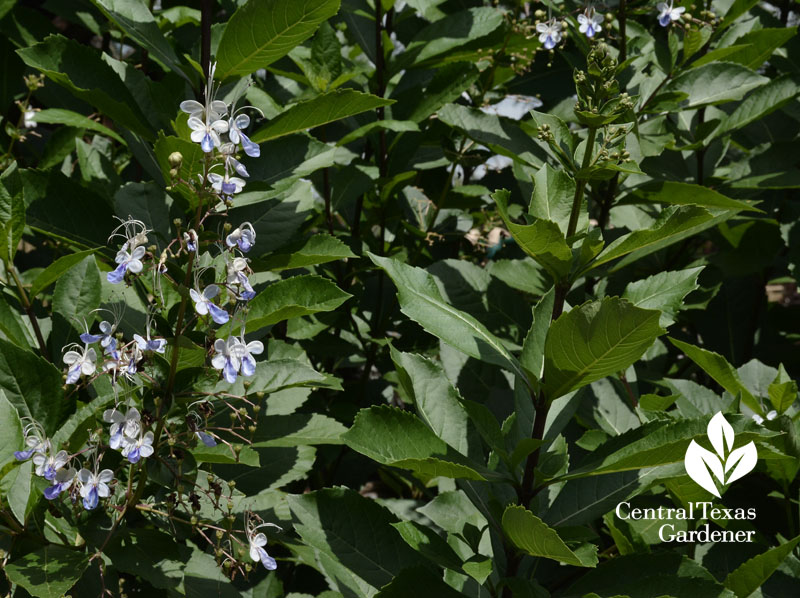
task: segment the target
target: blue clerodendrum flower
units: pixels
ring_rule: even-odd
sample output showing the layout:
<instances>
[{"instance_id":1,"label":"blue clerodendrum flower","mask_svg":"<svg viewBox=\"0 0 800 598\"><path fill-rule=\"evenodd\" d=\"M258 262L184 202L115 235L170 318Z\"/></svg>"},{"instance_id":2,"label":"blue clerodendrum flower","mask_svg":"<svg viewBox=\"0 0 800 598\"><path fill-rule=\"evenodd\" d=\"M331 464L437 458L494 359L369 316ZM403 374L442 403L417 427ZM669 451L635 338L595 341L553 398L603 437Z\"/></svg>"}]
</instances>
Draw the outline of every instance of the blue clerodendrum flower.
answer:
<instances>
[{"instance_id":1,"label":"blue clerodendrum flower","mask_svg":"<svg viewBox=\"0 0 800 598\"><path fill-rule=\"evenodd\" d=\"M665 27L676 21L680 20L681 16L685 11L685 7L673 7L673 0L668 1L670 2L661 2L656 5L659 12L658 21L661 26Z\"/></svg>"},{"instance_id":2,"label":"blue clerodendrum flower","mask_svg":"<svg viewBox=\"0 0 800 598\"><path fill-rule=\"evenodd\" d=\"M550 50L554 48L561 40L562 37L561 26L555 19L551 19L546 22L541 22L536 25L536 29L539 34L539 40L543 45L545 49Z\"/></svg>"},{"instance_id":3,"label":"blue clerodendrum flower","mask_svg":"<svg viewBox=\"0 0 800 598\"><path fill-rule=\"evenodd\" d=\"M71 487L77 476L77 472L73 467L60 469L52 481L53 482L51 486L44 490L44 497L48 500L52 500L59 496L63 492Z\"/></svg>"},{"instance_id":4,"label":"blue clerodendrum flower","mask_svg":"<svg viewBox=\"0 0 800 598\"><path fill-rule=\"evenodd\" d=\"M125 241L115 257L115 261L118 265L116 269L106 275L108 282L115 284L122 282L127 271L136 274L142 271L143 267L142 258L147 254L144 246L148 240L147 235L149 231L142 221L129 218L112 231L108 241L116 237L123 237Z\"/></svg>"},{"instance_id":5,"label":"blue clerodendrum flower","mask_svg":"<svg viewBox=\"0 0 800 598\"><path fill-rule=\"evenodd\" d=\"M245 524L250 556L253 561L262 563L266 569L271 571L277 569L277 562L269 555L265 549L267 542L266 535L262 532L258 532L258 529L264 527L272 527L281 530L280 526L270 523L262 523L257 525L252 519L249 512L245 515Z\"/></svg>"},{"instance_id":6,"label":"blue clerodendrum flower","mask_svg":"<svg viewBox=\"0 0 800 598\"><path fill-rule=\"evenodd\" d=\"M236 114L231 116L228 122L229 128L228 132L230 140L233 144L241 144L243 151L250 157L260 157L260 147L255 143L251 141L243 131L250 123L250 118L245 114Z\"/></svg>"},{"instance_id":7,"label":"blue clerodendrum flower","mask_svg":"<svg viewBox=\"0 0 800 598\"><path fill-rule=\"evenodd\" d=\"M108 484L113 478L113 471L109 469L91 471L83 467L78 474L78 479L80 483L80 489L79 493L82 498L83 505L86 510L92 510L97 507L100 498L107 498L110 494L110 489Z\"/></svg>"},{"instance_id":8,"label":"blue clerodendrum flower","mask_svg":"<svg viewBox=\"0 0 800 598\"><path fill-rule=\"evenodd\" d=\"M214 346L215 354L211 361L213 368L221 371L225 380L230 383L234 383L241 366L240 351L238 345L240 341L235 337L230 337L226 340L220 339L216 339Z\"/></svg>"},{"instance_id":9,"label":"blue clerodendrum flower","mask_svg":"<svg viewBox=\"0 0 800 598\"><path fill-rule=\"evenodd\" d=\"M146 458L152 455L154 451L152 446L154 439L154 433L149 431L143 434L140 431L138 437L131 437L123 435L123 445L122 454L131 463L137 463L142 458Z\"/></svg>"},{"instance_id":10,"label":"blue clerodendrum flower","mask_svg":"<svg viewBox=\"0 0 800 598\"><path fill-rule=\"evenodd\" d=\"M51 481L56 477L57 472L67 464L69 457L66 451L63 450L53 454L51 450L48 454L42 453L36 453L33 457L33 463L35 466L35 473L39 476Z\"/></svg>"},{"instance_id":11,"label":"blue clerodendrum flower","mask_svg":"<svg viewBox=\"0 0 800 598\"><path fill-rule=\"evenodd\" d=\"M95 349L86 345L81 349L80 345L75 344L76 349L68 350L63 357L63 361L68 367L68 371L66 381L67 384L73 384L77 382L82 375L89 376L95 373L97 366L97 355Z\"/></svg>"},{"instance_id":12,"label":"blue clerodendrum flower","mask_svg":"<svg viewBox=\"0 0 800 598\"><path fill-rule=\"evenodd\" d=\"M237 146L233 143L224 143L220 148L220 153L224 159L224 163L225 171L228 172L234 171L241 176L246 177L250 176L245 166L238 161L235 157L235 154L237 150Z\"/></svg>"},{"instance_id":13,"label":"blue clerodendrum flower","mask_svg":"<svg viewBox=\"0 0 800 598\"><path fill-rule=\"evenodd\" d=\"M134 340L141 351L154 351L158 353L165 353L166 343L167 343L166 339L160 338L151 339L150 336L149 326L146 333L147 339L138 334L133 335Z\"/></svg>"},{"instance_id":14,"label":"blue clerodendrum flower","mask_svg":"<svg viewBox=\"0 0 800 598\"><path fill-rule=\"evenodd\" d=\"M182 101L179 108L190 116L186 124L192 129L191 138L193 142L200 143L202 150L206 153L212 152L214 148L221 145L220 135L228 132L228 123L223 117L229 112L226 103L214 99L215 93L219 89L214 87L213 80L216 64L210 66L204 94L205 106L194 100Z\"/></svg>"},{"instance_id":15,"label":"blue clerodendrum flower","mask_svg":"<svg viewBox=\"0 0 800 598\"><path fill-rule=\"evenodd\" d=\"M190 295L195 305L196 312L200 315L205 315L210 314L214 322L218 324L225 324L229 319L229 314L224 310L212 302L212 299L219 294L219 287L214 284L207 286L201 293L198 288L190 289Z\"/></svg>"},{"instance_id":16,"label":"blue clerodendrum flower","mask_svg":"<svg viewBox=\"0 0 800 598\"><path fill-rule=\"evenodd\" d=\"M238 247L242 252L247 253L255 243L256 234L254 229L250 222L244 222L227 236L225 241L227 246L230 248Z\"/></svg>"},{"instance_id":17,"label":"blue clerodendrum flower","mask_svg":"<svg viewBox=\"0 0 800 598\"><path fill-rule=\"evenodd\" d=\"M259 341L253 341L246 343L242 335L237 348L240 354L241 368L241 374L247 377L252 376L255 372L256 366L256 362L253 355L258 355L262 353L264 349L263 344Z\"/></svg>"},{"instance_id":18,"label":"blue clerodendrum flower","mask_svg":"<svg viewBox=\"0 0 800 598\"><path fill-rule=\"evenodd\" d=\"M14 452L15 458L19 461L24 461L31 458L35 454L45 454L50 451L50 442L46 437L44 431L39 423L35 421L31 421L23 428L24 442L26 449Z\"/></svg>"},{"instance_id":19,"label":"blue clerodendrum flower","mask_svg":"<svg viewBox=\"0 0 800 598\"><path fill-rule=\"evenodd\" d=\"M246 258L241 257L237 257L232 260L226 260L226 264L227 276L226 280L228 287L232 290L236 287L240 291L235 295L239 300L249 301L255 296L255 292L249 281L247 273L249 269Z\"/></svg>"},{"instance_id":20,"label":"blue clerodendrum flower","mask_svg":"<svg viewBox=\"0 0 800 598\"><path fill-rule=\"evenodd\" d=\"M198 244L198 235L194 229L189 229L189 231L183 233L183 239L186 246L187 251L192 252L197 252Z\"/></svg>"},{"instance_id":21,"label":"blue clerodendrum flower","mask_svg":"<svg viewBox=\"0 0 800 598\"><path fill-rule=\"evenodd\" d=\"M212 187L219 195L226 196L231 196L242 191L246 183L243 179L235 176L230 176L227 170L223 176L217 173L208 173L207 177Z\"/></svg>"},{"instance_id":22,"label":"blue clerodendrum flower","mask_svg":"<svg viewBox=\"0 0 800 598\"><path fill-rule=\"evenodd\" d=\"M111 424L109 446L115 450L120 450L123 445L125 437L132 438L138 437L141 427L141 417L139 411L134 407L130 407L125 414L115 408L104 411L103 416L103 420Z\"/></svg>"},{"instance_id":23,"label":"blue clerodendrum flower","mask_svg":"<svg viewBox=\"0 0 800 598\"><path fill-rule=\"evenodd\" d=\"M579 23L579 31L585 34L588 38L592 38L598 32L602 30L603 17L595 12L594 7L589 7L585 9L584 13L578 15L577 19Z\"/></svg>"},{"instance_id":24,"label":"blue clerodendrum flower","mask_svg":"<svg viewBox=\"0 0 800 598\"><path fill-rule=\"evenodd\" d=\"M196 430L195 434L202 442L206 446L210 448L215 447L217 444L216 440L208 433L204 431L200 430Z\"/></svg>"},{"instance_id":25,"label":"blue clerodendrum flower","mask_svg":"<svg viewBox=\"0 0 800 598\"><path fill-rule=\"evenodd\" d=\"M81 341L88 345L99 341L101 346L106 350L109 355L113 355L116 349L116 340L113 336L116 326L116 325L104 320L99 325L101 334L90 334L88 331L81 334L80 337Z\"/></svg>"}]
</instances>

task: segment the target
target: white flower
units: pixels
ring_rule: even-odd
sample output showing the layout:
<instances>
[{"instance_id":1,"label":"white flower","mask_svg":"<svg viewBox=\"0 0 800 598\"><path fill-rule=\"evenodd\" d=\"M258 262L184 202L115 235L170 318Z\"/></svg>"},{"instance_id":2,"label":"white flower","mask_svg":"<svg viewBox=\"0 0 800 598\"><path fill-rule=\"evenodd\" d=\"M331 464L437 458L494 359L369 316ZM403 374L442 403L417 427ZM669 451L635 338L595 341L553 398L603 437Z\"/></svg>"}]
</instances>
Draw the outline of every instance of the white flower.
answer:
<instances>
[{"instance_id":1,"label":"white flower","mask_svg":"<svg viewBox=\"0 0 800 598\"><path fill-rule=\"evenodd\" d=\"M261 562L267 570L273 570L277 569L277 564L274 558L269 555L264 548L267 543L267 539L265 533L259 533L248 538L249 542L249 550L251 559L256 562Z\"/></svg>"},{"instance_id":2,"label":"white flower","mask_svg":"<svg viewBox=\"0 0 800 598\"><path fill-rule=\"evenodd\" d=\"M585 12L578 15L577 19L580 25L579 30L580 32L585 34L588 38L592 38L597 32L601 30L603 21L603 17L595 12L594 8L590 7L585 10Z\"/></svg>"},{"instance_id":3,"label":"white flower","mask_svg":"<svg viewBox=\"0 0 800 598\"><path fill-rule=\"evenodd\" d=\"M536 27L537 32L540 34L538 39L543 45L545 49L552 50L561 40L562 34L560 24L555 21L555 19L551 19L550 21L543 23L538 23Z\"/></svg>"},{"instance_id":4,"label":"white flower","mask_svg":"<svg viewBox=\"0 0 800 598\"><path fill-rule=\"evenodd\" d=\"M43 491L44 497L48 500L52 500L59 496L61 492L70 488L75 480L77 473L75 469L70 467L66 469L62 469L57 472L52 485Z\"/></svg>"},{"instance_id":5,"label":"white flower","mask_svg":"<svg viewBox=\"0 0 800 598\"><path fill-rule=\"evenodd\" d=\"M192 141L200 143L203 151L207 153L220 146L221 142L219 135L228 132L228 122L222 119L227 112L227 106L224 102L214 99L215 91L213 81L216 64L212 64L210 69L204 92L206 104L204 105L194 100L188 100L181 102L180 109L190 115L187 124L192 130L191 137Z\"/></svg>"},{"instance_id":6,"label":"white flower","mask_svg":"<svg viewBox=\"0 0 800 598\"><path fill-rule=\"evenodd\" d=\"M160 338L151 339L149 329L147 329L147 339L138 334L134 334L133 337L138 347L142 351L149 350L157 352L162 354L165 353L166 339Z\"/></svg>"},{"instance_id":7,"label":"white flower","mask_svg":"<svg viewBox=\"0 0 800 598\"><path fill-rule=\"evenodd\" d=\"M41 453L45 454L50 451L50 442L46 437L44 431L38 422L32 421L25 426L23 432L25 439L26 450L13 452L15 457L18 461L24 461L30 458L36 453Z\"/></svg>"},{"instance_id":8,"label":"white flower","mask_svg":"<svg viewBox=\"0 0 800 598\"><path fill-rule=\"evenodd\" d=\"M183 240L186 245L186 249L191 252L196 252L198 243L198 235L194 229L189 229L189 231L183 233Z\"/></svg>"},{"instance_id":9,"label":"white flower","mask_svg":"<svg viewBox=\"0 0 800 598\"><path fill-rule=\"evenodd\" d=\"M110 496L110 489L108 484L113 478L113 472L109 469L104 469L98 473L82 468L78 474L78 479L81 485L80 491L80 495L83 499L83 504L86 510L92 510L97 507L100 496L104 498Z\"/></svg>"},{"instance_id":10,"label":"white flower","mask_svg":"<svg viewBox=\"0 0 800 598\"><path fill-rule=\"evenodd\" d=\"M190 295L195 304L195 310L200 315L206 315L210 313L213 321L219 324L225 324L229 319L229 314L224 310L216 305L211 301L219 292L219 286L212 284L207 287L201 292L197 289L190 289Z\"/></svg>"},{"instance_id":11,"label":"white flower","mask_svg":"<svg viewBox=\"0 0 800 598\"><path fill-rule=\"evenodd\" d=\"M33 456L33 464L36 466L35 471L36 475L43 477L48 480L52 480L56 477L56 473L68 462L69 457L66 451L62 450L55 454L46 455L42 453L38 453Z\"/></svg>"},{"instance_id":12,"label":"white flower","mask_svg":"<svg viewBox=\"0 0 800 598\"><path fill-rule=\"evenodd\" d=\"M86 345L82 351L78 350L74 350L67 351L63 357L63 362L68 366L68 372L66 381L67 385L76 383L82 374L88 376L92 375L96 370L96 362L97 358L96 351Z\"/></svg>"},{"instance_id":13,"label":"white flower","mask_svg":"<svg viewBox=\"0 0 800 598\"><path fill-rule=\"evenodd\" d=\"M89 344L100 341L101 347L107 350L109 354L114 354L116 347L116 341L113 336L116 326L106 321L102 321L99 325L101 334L94 335L87 332L81 334L80 338L83 343Z\"/></svg>"},{"instance_id":14,"label":"white flower","mask_svg":"<svg viewBox=\"0 0 800 598\"><path fill-rule=\"evenodd\" d=\"M240 342L238 338L234 337L229 337L226 341L222 339L217 339L214 344L214 349L216 353L212 359L211 363L214 368L222 371L224 379L230 383L235 383L241 364L240 356L241 352L238 346Z\"/></svg>"},{"instance_id":15,"label":"white flower","mask_svg":"<svg viewBox=\"0 0 800 598\"><path fill-rule=\"evenodd\" d=\"M226 262L227 274L227 283L229 287L238 286L242 288L236 298L248 301L255 296L255 292L249 281L247 274L245 272L248 268L247 262L246 258L238 257Z\"/></svg>"},{"instance_id":16,"label":"white flower","mask_svg":"<svg viewBox=\"0 0 800 598\"><path fill-rule=\"evenodd\" d=\"M229 136L232 143L241 145L245 153L251 157L260 157L260 148L257 144L253 142L244 134L242 130L248 127L250 123L250 118L245 114L241 114L230 118L228 122L229 128Z\"/></svg>"},{"instance_id":17,"label":"white flower","mask_svg":"<svg viewBox=\"0 0 800 598\"><path fill-rule=\"evenodd\" d=\"M230 233L226 238L226 244L229 248L238 247L242 252L247 253L255 243L256 234L254 229L250 222L244 222Z\"/></svg>"},{"instance_id":18,"label":"white flower","mask_svg":"<svg viewBox=\"0 0 800 598\"><path fill-rule=\"evenodd\" d=\"M215 173L209 173L207 178L214 190L219 194L229 196L241 192L245 185L246 184L244 180L238 177L230 177L227 172L223 175Z\"/></svg>"},{"instance_id":19,"label":"white flower","mask_svg":"<svg viewBox=\"0 0 800 598\"><path fill-rule=\"evenodd\" d=\"M35 120L36 110L29 109L24 112L23 119L23 126L28 129L35 128L39 125Z\"/></svg>"},{"instance_id":20,"label":"white flower","mask_svg":"<svg viewBox=\"0 0 800 598\"><path fill-rule=\"evenodd\" d=\"M658 18L659 24L665 27L671 23L679 20L685 11L685 7L680 7L674 8L672 0L668 3L664 2L657 3L657 8L659 12Z\"/></svg>"},{"instance_id":21,"label":"white flower","mask_svg":"<svg viewBox=\"0 0 800 598\"><path fill-rule=\"evenodd\" d=\"M140 429L140 422L141 416L137 409L132 407L124 414L115 408L104 411L103 416L103 420L112 424L110 430L110 439L109 444L112 449L118 450L123 444L124 440L124 436L135 437L139 435Z\"/></svg>"},{"instance_id":22,"label":"white flower","mask_svg":"<svg viewBox=\"0 0 800 598\"><path fill-rule=\"evenodd\" d=\"M208 120L204 121L196 117L190 117L186 124L192 129L191 140L200 144L202 150L206 153L211 152L215 147L219 147L221 144L220 134L225 134L228 130L228 123L222 119L211 121Z\"/></svg>"},{"instance_id":23,"label":"white flower","mask_svg":"<svg viewBox=\"0 0 800 598\"><path fill-rule=\"evenodd\" d=\"M132 463L137 463L142 458L146 458L152 455L154 451L152 445L154 440L154 436L152 432L148 432L135 438L124 436L123 441L123 447L122 454Z\"/></svg>"},{"instance_id":24,"label":"white flower","mask_svg":"<svg viewBox=\"0 0 800 598\"><path fill-rule=\"evenodd\" d=\"M130 253L123 249L118 252L116 256L115 261L118 265L116 269L106 275L108 282L115 284L121 282L127 270L135 274L142 272L143 264L141 260L144 256L146 251L144 246L137 246Z\"/></svg>"},{"instance_id":25,"label":"white flower","mask_svg":"<svg viewBox=\"0 0 800 598\"><path fill-rule=\"evenodd\" d=\"M243 376L252 376L255 372L256 366L256 362L252 355L258 355L262 353L264 349L263 344L259 341L252 341L249 343L245 343L244 338L242 337L236 349L239 353L239 357L241 362L241 372Z\"/></svg>"}]
</instances>

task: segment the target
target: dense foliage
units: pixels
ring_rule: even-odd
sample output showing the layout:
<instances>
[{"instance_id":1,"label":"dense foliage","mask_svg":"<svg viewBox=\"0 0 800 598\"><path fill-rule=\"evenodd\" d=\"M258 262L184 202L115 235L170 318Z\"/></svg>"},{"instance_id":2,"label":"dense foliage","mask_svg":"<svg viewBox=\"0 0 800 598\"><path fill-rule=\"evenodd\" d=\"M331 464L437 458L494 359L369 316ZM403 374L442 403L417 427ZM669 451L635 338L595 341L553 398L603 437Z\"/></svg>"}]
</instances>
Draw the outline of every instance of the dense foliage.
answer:
<instances>
[{"instance_id":1,"label":"dense foliage","mask_svg":"<svg viewBox=\"0 0 800 598\"><path fill-rule=\"evenodd\" d=\"M695 5L621 0L598 4L455 0L202 0L194 7L167 0L0 0L0 505L0 595L27 598L126 596L384 598L601 596L723 598L796 596L800 578L800 437L797 267L800 109L800 51L792 3L716 0Z\"/></svg>"}]
</instances>

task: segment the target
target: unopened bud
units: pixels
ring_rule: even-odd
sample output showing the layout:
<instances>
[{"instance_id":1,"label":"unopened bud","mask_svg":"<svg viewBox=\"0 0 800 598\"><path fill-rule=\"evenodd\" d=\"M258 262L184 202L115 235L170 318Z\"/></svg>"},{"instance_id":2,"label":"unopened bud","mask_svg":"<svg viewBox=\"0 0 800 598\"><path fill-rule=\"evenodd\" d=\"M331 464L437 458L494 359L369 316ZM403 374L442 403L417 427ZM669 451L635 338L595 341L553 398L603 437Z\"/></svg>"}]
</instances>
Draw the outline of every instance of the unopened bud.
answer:
<instances>
[{"instance_id":1,"label":"unopened bud","mask_svg":"<svg viewBox=\"0 0 800 598\"><path fill-rule=\"evenodd\" d=\"M168 158L168 161L171 167L178 168L182 163L183 157L181 153L176 151L171 153Z\"/></svg>"}]
</instances>

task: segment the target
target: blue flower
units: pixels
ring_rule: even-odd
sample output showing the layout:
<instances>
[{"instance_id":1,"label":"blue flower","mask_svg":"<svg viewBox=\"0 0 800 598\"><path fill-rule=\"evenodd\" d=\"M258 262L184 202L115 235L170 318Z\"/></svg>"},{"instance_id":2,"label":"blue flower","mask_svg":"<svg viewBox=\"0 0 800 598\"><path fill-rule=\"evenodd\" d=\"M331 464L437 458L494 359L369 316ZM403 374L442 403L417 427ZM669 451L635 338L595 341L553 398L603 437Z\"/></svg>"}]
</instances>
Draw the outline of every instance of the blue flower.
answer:
<instances>
[{"instance_id":1,"label":"blue flower","mask_svg":"<svg viewBox=\"0 0 800 598\"><path fill-rule=\"evenodd\" d=\"M680 20L681 16L685 11L685 7L673 7L673 1L670 0L669 3L661 2L657 4L657 9L659 10L658 21L661 26L666 27L673 22Z\"/></svg>"},{"instance_id":2,"label":"blue flower","mask_svg":"<svg viewBox=\"0 0 800 598\"><path fill-rule=\"evenodd\" d=\"M86 345L82 351L76 350L67 351L63 357L63 362L68 366L68 372L66 382L68 384L73 384L77 382L82 374L88 376L95 374L97 356L95 350Z\"/></svg>"},{"instance_id":3,"label":"blue flower","mask_svg":"<svg viewBox=\"0 0 800 598\"><path fill-rule=\"evenodd\" d=\"M588 7L583 14L579 14L577 18L580 25L579 27L579 31L587 36L587 38L592 38L597 32L601 30L603 21L603 17L595 12L594 8Z\"/></svg>"},{"instance_id":4,"label":"blue flower","mask_svg":"<svg viewBox=\"0 0 800 598\"><path fill-rule=\"evenodd\" d=\"M196 252L198 244L198 235L194 229L191 229L187 232L183 232L183 239L186 246L187 251L192 252Z\"/></svg>"},{"instance_id":5,"label":"blue flower","mask_svg":"<svg viewBox=\"0 0 800 598\"><path fill-rule=\"evenodd\" d=\"M238 247L242 252L247 253L255 243L256 235L254 228L249 222L244 222L230 233L226 238L226 244L229 248Z\"/></svg>"},{"instance_id":6,"label":"blue flower","mask_svg":"<svg viewBox=\"0 0 800 598\"><path fill-rule=\"evenodd\" d=\"M44 497L48 500L52 500L59 496L65 490L69 489L76 477L77 473L74 468L70 468L66 469L62 469L57 472L52 485L43 491Z\"/></svg>"},{"instance_id":7,"label":"blue flower","mask_svg":"<svg viewBox=\"0 0 800 598\"><path fill-rule=\"evenodd\" d=\"M149 431L143 435L140 434L138 438L132 438L128 436L124 436L123 441L124 446L122 452L123 456L127 458L130 463L137 463L142 458L146 458L152 455L154 451L152 446L154 439L154 434Z\"/></svg>"},{"instance_id":8,"label":"blue flower","mask_svg":"<svg viewBox=\"0 0 800 598\"><path fill-rule=\"evenodd\" d=\"M165 353L166 339L161 338L151 339L150 334L148 329L146 339L138 334L134 334L133 337L138 347L142 351L154 351L162 354Z\"/></svg>"},{"instance_id":9,"label":"blue flower","mask_svg":"<svg viewBox=\"0 0 800 598\"><path fill-rule=\"evenodd\" d=\"M216 440L209 434L207 432L196 430L195 434L202 442L205 446L211 448L216 446L217 444Z\"/></svg>"},{"instance_id":10,"label":"blue flower","mask_svg":"<svg viewBox=\"0 0 800 598\"><path fill-rule=\"evenodd\" d=\"M260 157L260 149L259 145L253 142L244 134L242 130L248 127L250 123L250 118L245 114L240 114L237 116L231 117L228 122L229 137L232 143L241 145L245 153L251 157Z\"/></svg>"},{"instance_id":11,"label":"blue flower","mask_svg":"<svg viewBox=\"0 0 800 598\"><path fill-rule=\"evenodd\" d=\"M219 324L225 324L229 319L229 314L224 310L216 305L210 300L219 294L219 286L212 284L205 288L201 294L198 289L190 289L190 295L195 304L195 310L200 315L206 315L210 313L213 321Z\"/></svg>"},{"instance_id":12,"label":"blue flower","mask_svg":"<svg viewBox=\"0 0 800 598\"><path fill-rule=\"evenodd\" d=\"M554 48L561 40L562 36L560 25L553 19L552 19L544 23L539 22L536 26L536 30L540 34L538 39L543 45L545 49L550 50Z\"/></svg>"},{"instance_id":13,"label":"blue flower","mask_svg":"<svg viewBox=\"0 0 800 598\"><path fill-rule=\"evenodd\" d=\"M51 450L50 441L46 438L43 430L41 426L38 422L32 421L25 426L24 430L26 450L13 452L15 457L18 461L24 461L31 458L34 454L39 453L45 454Z\"/></svg>"},{"instance_id":14,"label":"blue flower","mask_svg":"<svg viewBox=\"0 0 800 598\"><path fill-rule=\"evenodd\" d=\"M114 285L122 281L126 272L129 271L135 274L141 272L143 268L143 264L141 260L147 252L143 246L137 246L130 253L123 248L117 254L115 260L118 265L116 269L107 274L107 280Z\"/></svg>"},{"instance_id":15,"label":"blue flower","mask_svg":"<svg viewBox=\"0 0 800 598\"><path fill-rule=\"evenodd\" d=\"M260 561L266 569L271 571L277 569L277 564L274 558L270 556L263 547L267 544L267 539L264 533L259 533L249 538L249 550L251 559L256 562Z\"/></svg>"},{"instance_id":16,"label":"blue flower","mask_svg":"<svg viewBox=\"0 0 800 598\"><path fill-rule=\"evenodd\" d=\"M235 337L229 337L227 341L221 339L217 339L214 344L215 354L211 362L214 368L222 371L224 379L231 384L235 382L241 365L239 343L239 339Z\"/></svg>"},{"instance_id":17,"label":"blue flower","mask_svg":"<svg viewBox=\"0 0 800 598\"><path fill-rule=\"evenodd\" d=\"M124 414L115 408L104 411L103 416L103 420L111 424L109 446L115 450L119 450L123 445L125 436L132 437L138 436L141 428L140 418L140 414L136 408L132 407Z\"/></svg>"},{"instance_id":18,"label":"blue flower","mask_svg":"<svg viewBox=\"0 0 800 598\"><path fill-rule=\"evenodd\" d=\"M83 505L86 510L92 510L97 507L100 498L104 498L110 496L110 489L108 484L113 478L113 472L109 469L104 469L98 473L89 471L88 469L82 468L78 474L78 479L81 485L79 493L83 500Z\"/></svg>"},{"instance_id":19,"label":"blue flower","mask_svg":"<svg viewBox=\"0 0 800 598\"><path fill-rule=\"evenodd\" d=\"M241 287L241 291L237 294L237 298L245 301L249 301L255 296L255 292L249 281L248 276L244 273L248 269L247 260L241 257L238 257L226 262L227 274L227 286L232 287L236 286Z\"/></svg>"},{"instance_id":20,"label":"blue flower","mask_svg":"<svg viewBox=\"0 0 800 598\"><path fill-rule=\"evenodd\" d=\"M230 196L235 194L241 192L245 185L246 184L244 180L238 177L230 177L227 172L223 175L215 173L209 173L207 177L213 189L219 194L225 196Z\"/></svg>"},{"instance_id":21,"label":"blue flower","mask_svg":"<svg viewBox=\"0 0 800 598\"><path fill-rule=\"evenodd\" d=\"M51 481L55 478L58 471L69 461L69 457L66 451L62 450L55 454L46 455L42 453L38 453L33 456L33 462L36 467L35 470L36 475Z\"/></svg>"},{"instance_id":22,"label":"blue flower","mask_svg":"<svg viewBox=\"0 0 800 598\"><path fill-rule=\"evenodd\" d=\"M108 354L113 356L116 351L116 339L112 336L115 330L115 326L107 321L103 321L98 325L102 334L93 335L88 332L82 333L80 337L81 341L88 345L99 341L101 346L106 350Z\"/></svg>"},{"instance_id":23,"label":"blue flower","mask_svg":"<svg viewBox=\"0 0 800 598\"><path fill-rule=\"evenodd\" d=\"M256 366L256 362L252 355L258 355L262 353L264 349L263 344L259 341L251 341L250 343L246 343L242 337L237 348L239 353L241 362L241 371L242 375L247 377L252 376L255 372Z\"/></svg>"}]
</instances>

